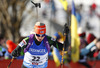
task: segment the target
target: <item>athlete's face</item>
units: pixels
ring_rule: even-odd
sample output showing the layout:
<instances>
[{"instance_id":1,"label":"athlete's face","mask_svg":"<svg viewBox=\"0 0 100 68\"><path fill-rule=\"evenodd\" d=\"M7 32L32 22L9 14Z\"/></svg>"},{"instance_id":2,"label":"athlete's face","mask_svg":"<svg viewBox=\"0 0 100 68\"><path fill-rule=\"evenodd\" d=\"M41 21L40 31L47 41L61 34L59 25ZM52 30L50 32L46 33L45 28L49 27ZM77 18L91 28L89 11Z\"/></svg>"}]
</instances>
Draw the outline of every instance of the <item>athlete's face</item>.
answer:
<instances>
[{"instance_id":1,"label":"athlete's face","mask_svg":"<svg viewBox=\"0 0 100 68\"><path fill-rule=\"evenodd\" d=\"M44 39L45 35L46 34L35 34L36 39L40 42Z\"/></svg>"}]
</instances>

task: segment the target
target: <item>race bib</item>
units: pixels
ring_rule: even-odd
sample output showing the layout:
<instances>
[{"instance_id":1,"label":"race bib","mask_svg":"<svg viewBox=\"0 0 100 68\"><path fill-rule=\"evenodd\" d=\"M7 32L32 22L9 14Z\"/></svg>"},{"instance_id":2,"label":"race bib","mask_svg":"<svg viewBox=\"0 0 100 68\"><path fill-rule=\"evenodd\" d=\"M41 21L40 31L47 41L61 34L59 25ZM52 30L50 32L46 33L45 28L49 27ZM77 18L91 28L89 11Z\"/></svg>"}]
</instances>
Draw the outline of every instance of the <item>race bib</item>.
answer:
<instances>
[{"instance_id":1,"label":"race bib","mask_svg":"<svg viewBox=\"0 0 100 68\"><path fill-rule=\"evenodd\" d=\"M29 66L30 68L30 66L34 67L41 66L46 67L48 62L48 51L46 54L42 55L32 55L28 52L26 52L24 57L24 61L23 64Z\"/></svg>"}]
</instances>

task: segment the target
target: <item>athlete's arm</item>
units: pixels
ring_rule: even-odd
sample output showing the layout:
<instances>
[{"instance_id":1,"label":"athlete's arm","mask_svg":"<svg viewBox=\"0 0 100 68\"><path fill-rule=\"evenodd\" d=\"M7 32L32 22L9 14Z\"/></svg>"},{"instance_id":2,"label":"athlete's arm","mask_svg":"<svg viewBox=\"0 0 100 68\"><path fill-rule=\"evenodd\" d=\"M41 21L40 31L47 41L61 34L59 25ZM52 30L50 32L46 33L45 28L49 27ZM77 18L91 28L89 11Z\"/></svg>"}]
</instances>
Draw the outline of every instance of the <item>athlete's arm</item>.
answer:
<instances>
[{"instance_id":1,"label":"athlete's arm","mask_svg":"<svg viewBox=\"0 0 100 68\"><path fill-rule=\"evenodd\" d=\"M15 57L18 57L20 54L22 48L26 47L29 39L29 37L27 37L21 41L16 48L12 51L11 55Z\"/></svg>"},{"instance_id":2,"label":"athlete's arm","mask_svg":"<svg viewBox=\"0 0 100 68\"><path fill-rule=\"evenodd\" d=\"M47 36L48 41L51 47L53 45L55 47L59 50L62 50L63 46L63 44L59 42L55 39L49 36Z\"/></svg>"}]
</instances>

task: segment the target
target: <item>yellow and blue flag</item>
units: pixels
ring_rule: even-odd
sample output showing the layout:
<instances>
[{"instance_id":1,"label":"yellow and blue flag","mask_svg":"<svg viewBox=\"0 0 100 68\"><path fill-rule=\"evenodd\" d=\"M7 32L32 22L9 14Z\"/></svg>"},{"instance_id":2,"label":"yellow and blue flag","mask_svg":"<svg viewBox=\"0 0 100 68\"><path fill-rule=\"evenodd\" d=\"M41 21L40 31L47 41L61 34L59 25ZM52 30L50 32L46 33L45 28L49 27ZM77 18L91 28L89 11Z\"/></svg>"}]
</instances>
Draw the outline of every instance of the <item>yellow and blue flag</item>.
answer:
<instances>
[{"instance_id":1,"label":"yellow and blue flag","mask_svg":"<svg viewBox=\"0 0 100 68\"><path fill-rule=\"evenodd\" d=\"M60 54L59 50L57 48L53 47L53 53L52 51L54 62L55 62L57 67L60 66L61 60L62 60L62 56Z\"/></svg>"},{"instance_id":2,"label":"yellow and blue flag","mask_svg":"<svg viewBox=\"0 0 100 68\"><path fill-rule=\"evenodd\" d=\"M67 11L67 7L68 5L67 0L59 0L61 3L65 11Z\"/></svg>"},{"instance_id":3,"label":"yellow and blue flag","mask_svg":"<svg viewBox=\"0 0 100 68\"><path fill-rule=\"evenodd\" d=\"M74 2L72 0L72 8L71 21L71 46L72 50L71 54L71 58L73 62L77 62L79 59L79 49L80 41L77 31L77 27L78 29L77 25L78 23L77 22L76 15Z\"/></svg>"}]
</instances>

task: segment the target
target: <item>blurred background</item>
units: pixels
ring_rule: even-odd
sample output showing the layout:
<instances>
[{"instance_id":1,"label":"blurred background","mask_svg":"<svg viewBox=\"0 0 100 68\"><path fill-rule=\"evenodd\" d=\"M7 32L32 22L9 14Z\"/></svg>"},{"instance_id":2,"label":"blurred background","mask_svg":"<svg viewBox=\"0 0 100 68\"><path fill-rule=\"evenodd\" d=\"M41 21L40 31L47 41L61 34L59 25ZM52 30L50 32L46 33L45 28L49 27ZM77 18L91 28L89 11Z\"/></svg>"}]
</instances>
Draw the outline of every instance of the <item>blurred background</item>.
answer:
<instances>
[{"instance_id":1,"label":"blurred background","mask_svg":"<svg viewBox=\"0 0 100 68\"><path fill-rule=\"evenodd\" d=\"M36 8L31 2L31 0L0 0L0 34L2 34L8 39L15 41L15 42L19 40L17 39L22 36L26 36L30 34L30 33L33 29L35 22L38 21L42 22L46 24L47 31L46 33L51 36L53 36L55 32L59 31L63 32L63 28L64 24L70 22L70 18L71 4L72 0L67 0L68 4L68 8L67 11L69 11L69 14L64 10L62 5L59 0L32 0L36 3L41 3L41 8ZM76 9L78 23L78 27L82 27L86 32L86 34L91 33L93 33L96 37L100 37L100 7L99 0L74 0Z\"/></svg>"},{"instance_id":2,"label":"blurred background","mask_svg":"<svg viewBox=\"0 0 100 68\"><path fill-rule=\"evenodd\" d=\"M42 22L46 24L46 34L53 37L56 32L60 32L63 33L64 25L66 22L68 25L70 29L71 21L71 16L72 4L72 0L66 0L67 4L67 11L65 11L63 6L60 1L61 0L0 0L0 39L1 37L0 42L2 38L4 42L2 45L6 48L7 48L7 44L3 44L8 40L12 40L16 45L20 41L25 37L29 35L34 31L33 29L36 22L38 21ZM85 38L86 40L87 41L91 39L90 36L91 33L93 35L92 39L95 38L100 38L100 0L74 0L76 11L76 17L78 25L78 33L79 35L84 32L85 32L86 36ZM35 5L30 1L33 1L35 3L40 3L41 5L41 7L35 7Z\"/></svg>"},{"instance_id":3,"label":"blurred background","mask_svg":"<svg viewBox=\"0 0 100 68\"><path fill-rule=\"evenodd\" d=\"M69 20L68 22L68 16L69 18L70 14L68 15L66 11L64 10L62 5L59 0L32 0L36 3L41 3L41 8L36 8L31 2L31 0L0 0L1 1L0 4L0 34L2 34L8 39L15 41L17 41L19 37L24 36L26 36L30 34L30 33L33 29L35 22L38 21L45 23L47 27L47 31L46 33L51 36L53 36L54 33L58 31L63 31L63 28L64 24L70 22ZM100 7L99 0L74 0L75 2L76 9L78 22L79 27L82 27L87 33L87 34L91 32L92 33L97 37L100 37ZM67 0L68 4L68 7L67 11L71 11L71 1L73 0ZM38 15L38 19L37 17Z\"/></svg>"}]
</instances>

